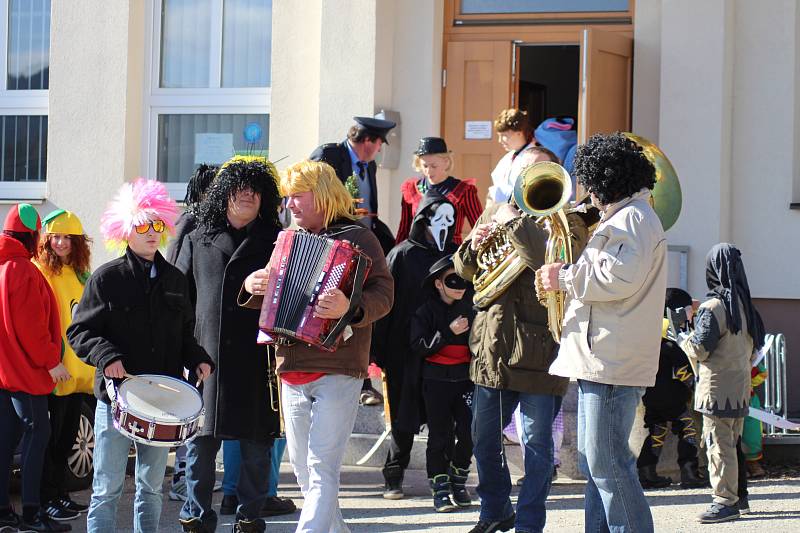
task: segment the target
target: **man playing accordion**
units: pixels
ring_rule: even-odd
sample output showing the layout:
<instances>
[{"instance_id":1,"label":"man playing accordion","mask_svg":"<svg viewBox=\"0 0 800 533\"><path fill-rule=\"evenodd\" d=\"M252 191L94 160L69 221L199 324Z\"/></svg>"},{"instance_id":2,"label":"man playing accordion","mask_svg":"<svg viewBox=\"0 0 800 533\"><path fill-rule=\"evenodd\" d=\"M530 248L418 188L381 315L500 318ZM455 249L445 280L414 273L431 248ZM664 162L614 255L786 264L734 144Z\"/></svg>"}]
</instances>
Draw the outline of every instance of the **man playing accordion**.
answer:
<instances>
[{"instance_id":1,"label":"man playing accordion","mask_svg":"<svg viewBox=\"0 0 800 533\"><path fill-rule=\"evenodd\" d=\"M367 374L372 324L390 311L393 298L393 281L377 238L356 220L350 195L337 177L332 167L326 163L303 161L289 167L281 179L281 192L287 199L287 207L302 230L315 235L349 241L371 259L371 267L363 285L361 298L337 348L330 352L303 342L279 343L277 347L278 373L282 381L281 398L290 460L305 500L296 531L349 531L343 520L338 504L339 474L347 442L354 425L362 383ZM338 320L350 310L350 298L338 288L320 293L313 311L317 318ZM252 273L245 281L240 303L248 307L260 307L270 274L267 268Z\"/></svg>"}]
</instances>

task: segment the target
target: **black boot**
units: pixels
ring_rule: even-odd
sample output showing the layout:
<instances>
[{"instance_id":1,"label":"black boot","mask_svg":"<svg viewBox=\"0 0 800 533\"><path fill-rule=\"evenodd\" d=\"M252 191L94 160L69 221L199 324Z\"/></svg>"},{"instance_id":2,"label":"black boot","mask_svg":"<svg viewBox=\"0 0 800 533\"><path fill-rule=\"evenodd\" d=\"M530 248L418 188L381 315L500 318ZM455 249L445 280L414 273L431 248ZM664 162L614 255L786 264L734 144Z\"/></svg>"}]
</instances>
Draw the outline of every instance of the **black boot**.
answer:
<instances>
[{"instance_id":1,"label":"black boot","mask_svg":"<svg viewBox=\"0 0 800 533\"><path fill-rule=\"evenodd\" d=\"M385 480L385 489L383 495L384 499L394 500L398 500L404 497L402 486L404 475L404 470L398 466L389 466L383 468L382 472Z\"/></svg>"},{"instance_id":2,"label":"black boot","mask_svg":"<svg viewBox=\"0 0 800 533\"><path fill-rule=\"evenodd\" d=\"M457 507L451 499L451 482L449 476L446 474L439 474L428 480L429 481L433 497L433 503L434 507L437 512L450 512L456 509Z\"/></svg>"},{"instance_id":3,"label":"black boot","mask_svg":"<svg viewBox=\"0 0 800 533\"><path fill-rule=\"evenodd\" d=\"M266 528L265 521L259 518L250 520L243 518L238 518L233 528L233 533L264 533Z\"/></svg>"},{"instance_id":4,"label":"black boot","mask_svg":"<svg viewBox=\"0 0 800 533\"><path fill-rule=\"evenodd\" d=\"M239 503L237 495L224 495L220 505L220 515L231 515L236 514Z\"/></svg>"},{"instance_id":5,"label":"black boot","mask_svg":"<svg viewBox=\"0 0 800 533\"><path fill-rule=\"evenodd\" d=\"M640 483L643 488L647 489L668 487L672 482L672 478L659 476L656 471L656 465L647 465L638 468L639 478Z\"/></svg>"},{"instance_id":6,"label":"black boot","mask_svg":"<svg viewBox=\"0 0 800 533\"><path fill-rule=\"evenodd\" d=\"M452 487L452 499L454 503L460 507L468 507L472 505L471 496L465 486L470 471L465 469L460 469L451 464L449 468L449 474Z\"/></svg>"},{"instance_id":7,"label":"black boot","mask_svg":"<svg viewBox=\"0 0 800 533\"><path fill-rule=\"evenodd\" d=\"M680 466L681 480L680 484L681 488L701 488L709 485L709 481L706 479L699 476L697 472L696 467L693 463L689 462Z\"/></svg>"}]
</instances>

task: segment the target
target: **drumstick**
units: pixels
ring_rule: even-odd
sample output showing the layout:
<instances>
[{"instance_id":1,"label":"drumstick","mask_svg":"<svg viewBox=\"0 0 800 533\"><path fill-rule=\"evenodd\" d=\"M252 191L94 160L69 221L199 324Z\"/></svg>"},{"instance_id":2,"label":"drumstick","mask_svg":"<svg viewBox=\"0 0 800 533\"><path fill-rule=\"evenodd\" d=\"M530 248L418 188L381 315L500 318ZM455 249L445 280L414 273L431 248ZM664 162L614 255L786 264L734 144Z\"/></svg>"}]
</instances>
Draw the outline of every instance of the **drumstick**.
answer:
<instances>
[{"instance_id":1,"label":"drumstick","mask_svg":"<svg viewBox=\"0 0 800 533\"><path fill-rule=\"evenodd\" d=\"M180 393L181 391L165 384L155 382L151 380L138 376L126 373L123 375L127 378L139 380L143 381L150 385L159 387L176 393Z\"/></svg>"}]
</instances>

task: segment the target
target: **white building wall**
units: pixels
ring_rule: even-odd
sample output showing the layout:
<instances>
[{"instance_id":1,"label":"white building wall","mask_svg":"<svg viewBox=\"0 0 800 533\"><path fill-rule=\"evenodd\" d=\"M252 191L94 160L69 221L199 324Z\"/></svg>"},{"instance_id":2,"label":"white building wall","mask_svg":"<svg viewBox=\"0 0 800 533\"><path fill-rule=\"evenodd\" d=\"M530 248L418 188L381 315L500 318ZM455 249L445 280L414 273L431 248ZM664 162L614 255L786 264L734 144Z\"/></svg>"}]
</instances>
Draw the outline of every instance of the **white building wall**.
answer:
<instances>
[{"instance_id":1,"label":"white building wall","mask_svg":"<svg viewBox=\"0 0 800 533\"><path fill-rule=\"evenodd\" d=\"M800 230L800 211L788 209L790 201L797 201L798 161L798 95L798 7L792 0L761 2L710 0L700 3L689 0L672 0L668 2L638 3L636 13L636 60L634 72L634 130L655 139L671 160L680 178L683 194L683 207L680 219L667 235L671 245L689 245L689 291L700 297L706 292L704 266L706 253L715 242L733 242L742 250L754 298L799 298L800 284L795 276L780 275L788 266L800 262L800 248L791 245ZM660 65L658 75L654 75L654 64Z\"/></svg>"},{"instance_id":2,"label":"white building wall","mask_svg":"<svg viewBox=\"0 0 800 533\"><path fill-rule=\"evenodd\" d=\"M798 87L794 72L797 59L797 3L792 0L753 2L738 0L735 7L735 57L733 73L732 149L730 170L732 178L731 213L730 219L732 240L742 251L753 296L764 298L800 298L800 277L789 274L800 261L800 247L796 246L800 229L800 211L790 209L794 177L797 173L794 151L797 123L795 109L798 104Z\"/></svg>"}]
</instances>

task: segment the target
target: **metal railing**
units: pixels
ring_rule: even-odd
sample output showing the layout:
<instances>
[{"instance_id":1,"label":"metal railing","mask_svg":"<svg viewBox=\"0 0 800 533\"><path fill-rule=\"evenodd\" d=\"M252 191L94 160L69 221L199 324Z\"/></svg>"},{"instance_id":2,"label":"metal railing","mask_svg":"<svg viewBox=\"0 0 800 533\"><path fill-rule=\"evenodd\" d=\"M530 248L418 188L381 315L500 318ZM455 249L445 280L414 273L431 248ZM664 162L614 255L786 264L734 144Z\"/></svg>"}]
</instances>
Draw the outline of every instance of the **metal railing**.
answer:
<instances>
[{"instance_id":1,"label":"metal railing","mask_svg":"<svg viewBox=\"0 0 800 533\"><path fill-rule=\"evenodd\" d=\"M767 353L764 361L768 374L767 378L764 384L764 410L780 416L786 417L788 411L787 402L788 391L787 386L786 359L786 342L783 334L766 334L765 339L765 347L767 347ZM764 423L764 436L777 436L789 434L796 435L798 433Z\"/></svg>"}]
</instances>

